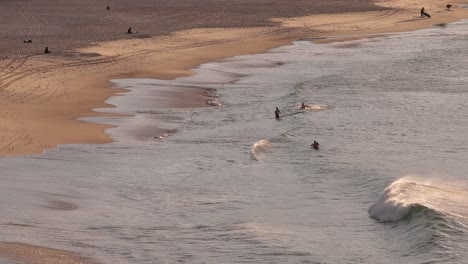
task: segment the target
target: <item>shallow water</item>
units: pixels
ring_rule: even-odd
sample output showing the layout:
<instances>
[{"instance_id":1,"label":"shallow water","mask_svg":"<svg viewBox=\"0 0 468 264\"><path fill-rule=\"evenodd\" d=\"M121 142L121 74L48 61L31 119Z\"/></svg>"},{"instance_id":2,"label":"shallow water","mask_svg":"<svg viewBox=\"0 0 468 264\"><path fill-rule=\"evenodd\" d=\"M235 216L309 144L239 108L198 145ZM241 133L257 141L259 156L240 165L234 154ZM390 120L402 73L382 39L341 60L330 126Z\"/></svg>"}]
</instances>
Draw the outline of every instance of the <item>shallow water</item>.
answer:
<instances>
[{"instance_id":1,"label":"shallow water","mask_svg":"<svg viewBox=\"0 0 468 264\"><path fill-rule=\"evenodd\" d=\"M105 145L65 145L38 155L1 159L0 212L0 240L21 242L69 250L96 258L104 263L463 263L468 257L468 197L467 193L468 147L468 69L468 22L464 21L439 28L351 42L356 45L331 44L323 45L300 42L259 55L235 57L221 63L208 63L198 67L196 75L171 81L140 79L115 80L116 85L133 89L128 94L111 98L109 102L118 106L104 111L135 114L134 117L92 119L119 126L108 131L118 142ZM153 89L216 88L222 106L213 108L169 109L155 107ZM153 138L151 132L157 125L175 133L162 140ZM279 121L274 118L274 107L279 107L283 115ZM314 139L320 143L320 151L309 148ZM296 109L303 101L312 107L303 111ZM133 133L140 128L146 132L137 136Z\"/></svg>"}]
</instances>

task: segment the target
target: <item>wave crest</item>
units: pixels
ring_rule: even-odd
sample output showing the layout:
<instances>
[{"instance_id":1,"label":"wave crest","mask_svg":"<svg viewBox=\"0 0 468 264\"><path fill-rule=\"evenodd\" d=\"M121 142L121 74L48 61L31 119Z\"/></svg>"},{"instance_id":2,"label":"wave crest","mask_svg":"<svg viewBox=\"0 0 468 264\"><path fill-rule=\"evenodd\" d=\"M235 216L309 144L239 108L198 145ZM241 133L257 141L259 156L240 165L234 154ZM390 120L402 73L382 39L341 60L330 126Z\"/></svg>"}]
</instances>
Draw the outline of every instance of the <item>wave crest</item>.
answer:
<instances>
[{"instance_id":1,"label":"wave crest","mask_svg":"<svg viewBox=\"0 0 468 264\"><path fill-rule=\"evenodd\" d=\"M304 109L299 108L302 106L298 106L298 110L311 111L316 111L327 110L332 109L332 107L327 105L313 104L311 105L306 105Z\"/></svg>"},{"instance_id":2,"label":"wave crest","mask_svg":"<svg viewBox=\"0 0 468 264\"><path fill-rule=\"evenodd\" d=\"M266 151L271 147L272 143L272 142L266 139L261 139L253 144L251 150L251 155L253 159L258 160L260 154L265 152Z\"/></svg>"},{"instance_id":3,"label":"wave crest","mask_svg":"<svg viewBox=\"0 0 468 264\"><path fill-rule=\"evenodd\" d=\"M414 176L406 176L395 181L389 185L381 196L368 210L369 216L381 222L393 222L401 220L410 214L413 208L421 206L442 214L468 219L468 194L467 190L460 188L458 182L439 178L426 178Z\"/></svg>"}]
</instances>

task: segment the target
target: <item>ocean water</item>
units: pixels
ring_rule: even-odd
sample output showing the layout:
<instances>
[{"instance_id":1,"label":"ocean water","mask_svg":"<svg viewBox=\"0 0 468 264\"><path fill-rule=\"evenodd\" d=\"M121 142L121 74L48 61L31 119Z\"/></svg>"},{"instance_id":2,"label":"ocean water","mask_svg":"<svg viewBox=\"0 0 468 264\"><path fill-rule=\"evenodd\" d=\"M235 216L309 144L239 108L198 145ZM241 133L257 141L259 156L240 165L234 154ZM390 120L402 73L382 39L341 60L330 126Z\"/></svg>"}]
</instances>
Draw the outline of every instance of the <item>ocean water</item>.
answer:
<instances>
[{"instance_id":1,"label":"ocean water","mask_svg":"<svg viewBox=\"0 0 468 264\"><path fill-rule=\"evenodd\" d=\"M116 86L130 88L130 93L108 99L118 107L102 111L134 114L130 117L92 119L118 126L107 131L117 142L103 145L64 145L37 155L0 159L0 240L25 243L68 250L98 259L101 263L468 263L468 66L468 21L463 21L442 27L348 42L318 45L303 41L262 54L229 58L222 62L204 64L195 70L195 75L170 81L143 79L115 80ZM180 109L159 107L154 103L161 90L216 88L218 107ZM166 138L154 138L151 133L159 126L170 132ZM275 106L283 112L280 120L274 118ZM315 139L321 144L318 151L309 147ZM302 101L311 107L304 110L297 110Z\"/></svg>"}]
</instances>

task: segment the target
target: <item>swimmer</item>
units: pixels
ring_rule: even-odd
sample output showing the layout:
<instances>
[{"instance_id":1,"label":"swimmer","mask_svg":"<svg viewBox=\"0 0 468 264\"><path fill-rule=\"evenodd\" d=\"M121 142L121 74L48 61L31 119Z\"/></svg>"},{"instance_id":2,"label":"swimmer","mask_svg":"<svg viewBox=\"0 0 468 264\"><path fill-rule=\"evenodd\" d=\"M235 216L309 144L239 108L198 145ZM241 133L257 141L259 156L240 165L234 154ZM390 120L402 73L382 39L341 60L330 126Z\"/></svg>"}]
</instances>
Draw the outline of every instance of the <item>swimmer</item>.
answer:
<instances>
[{"instance_id":1,"label":"swimmer","mask_svg":"<svg viewBox=\"0 0 468 264\"><path fill-rule=\"evenodd\" d=\"M303 103L302 103L300 107L298 108L301 110L306 109L308 106Z\"/></svg>"},{"instance_id":2,"label":"swimmer","mask_svg":"<svg viewBox=\"0 0 468 264\"><path fill-rule=\"evenodd\" d=\"M318 142L314 140L313 144L310 145L315 149L318 150L319 146L319 143Z\"/></svg>"}]
</instances>

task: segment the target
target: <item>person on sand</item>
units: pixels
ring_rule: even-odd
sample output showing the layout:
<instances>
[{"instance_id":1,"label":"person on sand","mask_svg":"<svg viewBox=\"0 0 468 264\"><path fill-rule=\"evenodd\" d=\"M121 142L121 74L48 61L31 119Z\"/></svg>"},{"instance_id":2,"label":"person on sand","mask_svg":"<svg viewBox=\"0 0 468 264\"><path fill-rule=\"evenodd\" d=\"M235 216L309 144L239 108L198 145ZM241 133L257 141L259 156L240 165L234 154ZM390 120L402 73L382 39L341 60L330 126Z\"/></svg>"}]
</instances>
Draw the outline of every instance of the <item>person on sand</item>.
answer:
<instances>
[{"instance_id":1,"label":"person on sand","mask_svg":"<svg viewBox=\"0 0 468 264\"><path fill-rule=\"evenodd\" d=\"M425 9L424 6L421 10L421 17L424 17L431 18L431 15L426 12L425 13Z\"/></svg>"},{"instance_id":2,"label":"person on sand","mask_svg":"<svg viewBox=\"0 0 468 264\"><path fill-rule=\"evenodd\" d=\"M275 118L278 119L280 118L280 113L281 115L280 109L279 111L278 107L276 107L275 114Z\"/></svg>"},{"instance_id":3,"label":"person on sand","mask_svg":"<svg viewBox=\"0 0 468 264\"><path fill-rule=\"evenodd\" d=\"M319 143L318 142L314 140L313 144L310 145L315 149L318 150L319 146Z\"/></svg>"},{"instance_id":4,"label":"person on sand","mask_svg":"<svg viewBox=\"0 0 468 264\"><path fill-rule=\"evenodd\" d=\"M45 54L50 53L51 53L48 48L49 47L45 47L45 51L44 52Z\"/></svg>"}]
</instances>

